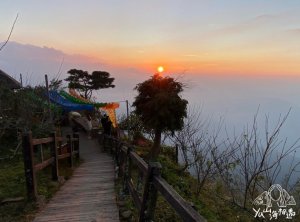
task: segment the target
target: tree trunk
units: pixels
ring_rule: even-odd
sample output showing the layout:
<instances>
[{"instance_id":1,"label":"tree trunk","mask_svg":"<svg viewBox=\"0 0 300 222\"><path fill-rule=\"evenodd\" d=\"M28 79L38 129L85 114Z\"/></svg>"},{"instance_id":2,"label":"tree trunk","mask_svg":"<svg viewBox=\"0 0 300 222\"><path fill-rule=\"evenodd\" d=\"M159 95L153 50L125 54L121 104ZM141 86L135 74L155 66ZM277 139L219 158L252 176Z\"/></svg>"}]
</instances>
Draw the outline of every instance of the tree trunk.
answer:
<instances>
[{"instance_id":1,"label":"tree trunk","mask_svg":"<svg viewBox=\"0 0 300 222\"><path fill-rule=\"evenodd\" d=\"M154 143L153 144L152 148L150 152L150 161L156 161L159 155L160 151L161 135L162 131L159 129L155 129Z\"/></svg>"}]
</instances>

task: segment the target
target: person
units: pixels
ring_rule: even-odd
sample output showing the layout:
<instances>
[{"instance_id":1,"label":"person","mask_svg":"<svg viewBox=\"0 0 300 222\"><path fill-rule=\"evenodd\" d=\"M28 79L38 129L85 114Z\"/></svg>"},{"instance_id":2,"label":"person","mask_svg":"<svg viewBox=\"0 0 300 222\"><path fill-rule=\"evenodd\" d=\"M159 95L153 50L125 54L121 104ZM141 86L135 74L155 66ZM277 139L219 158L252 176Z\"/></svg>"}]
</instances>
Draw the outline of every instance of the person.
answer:
<instances>
[{"instance_id":1,"label":"person","mask_svg":"<svg viewBox=\"0 0 300 222\"><path fill-rule=\"evenodd\" d=\"M104 133L105 133L107 126L106 127L107 123L107 119L106 116L107 118L106 114L104 114L101 119L101 123Z\"/></svg>"},{"instance_id":2,"label":"person","mask_svg":"<svg viewBox=\"0 0 300 222\"><path fill-rule=\"evenodd\" d=\"M107 120L107 128L106 132L107 130L107 135L111 135L112 123L110 119L108 117Z\"/></svg>"},{"instance_id":3,"label":"person","mask_svg":"<svg viewBox=\"0 0 300 222\"><path fill-rule=\"evenodd\" d=\"M76 112L69 112L68 114L68 118L70 126L71 126L72 130L74 133L78 132L78 125L76 121L74 120L77 118L81 117L80 113Z\"/></svg>"},{"instance_id":4,"label":"person","mask_svg":"<svg viewBox=\"0 0 300 222\"><path fill-rule=\"evenodd\" d=\"M111 134L111 131L112 123L109 118L105 113L102 119L101 118L101 122L104 132L104 134L109 135Z\"/></svg>"},{"instance_id":5,"label":"person","mask_svg":"<svg viewBox=\"0 0 300 222\"><path fill-rule=\"evenodd\" d=\"M91 137L92 125L92 119L90 115L88 113L87 116L87 120L88 130L87 131L88 135L88 139L89 139L93 138Z\"/></svg>"}]
</instances>

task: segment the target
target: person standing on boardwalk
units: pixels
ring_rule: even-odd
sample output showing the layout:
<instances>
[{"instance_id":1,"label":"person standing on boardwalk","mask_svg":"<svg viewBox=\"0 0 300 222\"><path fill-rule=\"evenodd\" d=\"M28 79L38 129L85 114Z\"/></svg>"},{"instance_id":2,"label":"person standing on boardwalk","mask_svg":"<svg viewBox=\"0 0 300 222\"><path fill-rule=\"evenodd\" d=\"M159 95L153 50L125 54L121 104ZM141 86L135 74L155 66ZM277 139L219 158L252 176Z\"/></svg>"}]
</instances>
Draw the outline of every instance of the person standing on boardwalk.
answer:
<instances>
[{"instance_id":1,"label":"person standing on boardwalk","mask_svg":"<svg viewBox=\"0 0 300 222\"><path fill-rule=\"evenodd\" d=\"M109 135L111 134L111 131L112 123L109 118L105 113L101 120L101 122L104 132L104 134Z\"/></svg>"}]
</instances>

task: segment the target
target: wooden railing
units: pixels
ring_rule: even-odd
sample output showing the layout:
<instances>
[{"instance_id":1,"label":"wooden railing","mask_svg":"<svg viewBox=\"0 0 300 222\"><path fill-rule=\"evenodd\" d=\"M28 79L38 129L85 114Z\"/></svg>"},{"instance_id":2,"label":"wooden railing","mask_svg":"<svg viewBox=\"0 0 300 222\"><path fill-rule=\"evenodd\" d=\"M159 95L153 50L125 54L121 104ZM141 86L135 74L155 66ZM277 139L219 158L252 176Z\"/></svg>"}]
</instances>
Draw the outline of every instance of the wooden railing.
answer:
<instances>
[{"instance_id":1,"label":"wooden railing","mask_svg":"<svg viewBox=\"0 0 300 222\"><path fill-rule=\"evenodd\" d=\"M28 199L36 200L37 196L37 186L36 173L41 170L51 165L52 180L57 181L59 176L58 171L58 167L59 161L57 160L68 158L69 160L70 167L73 167L73 156L79 158L79 134L73 134L72 138L69 134L67 137L67 143L63 144L62 145L63 139L62 137L57 137L56 132L52 133L50 137L34 139L31 132L23 133L22 141L24 162L24 166L26 182L27 193ZM44 148L46 145L50 145L50 157L45 158L44 152ZM40 156L39 154L40 161L37 163L35 152L37 154L39 150Z\"/></svg>"},{"instance_id":2,"label":"wooden railing","mask_svg":"<svg viewBox=\"0 0 300 222\"><path fill-rule=\"evenodd\" d=\"M138 154L133 151L133 147L128 145L113 137L105 135L102 138L104 149L110 149L110 151L114 156L117 165L119 169L119 175L123 178L124 190L129 192L139 213L139 221L153 221L158 191L162 196L172 207L183 220L191 222L196 221L202 222L206 221L196 210L175 191L173 187L168 184L161 176L161 165L157 162L150 162L148 165ZM140 177L144 179L143 187L141 186L142 182L137 180L136 186L133 182L132 171L133 164L137 167Z\"/></svg>"}]
</instances>

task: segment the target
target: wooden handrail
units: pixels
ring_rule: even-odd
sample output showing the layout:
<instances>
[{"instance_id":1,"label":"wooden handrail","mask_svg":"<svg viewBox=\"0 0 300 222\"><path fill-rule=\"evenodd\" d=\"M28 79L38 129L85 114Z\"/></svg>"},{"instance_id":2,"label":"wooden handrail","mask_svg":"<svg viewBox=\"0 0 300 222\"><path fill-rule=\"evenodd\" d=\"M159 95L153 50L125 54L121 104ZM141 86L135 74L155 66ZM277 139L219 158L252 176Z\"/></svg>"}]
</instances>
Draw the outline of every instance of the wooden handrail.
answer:
<instances>
[{"instance_id":1,"label":"wooden handrail","mask_svg":"<svg viewBox=\"0 0 300 222\"><path fill-rule=\"evenodd\" d=\"M135 204L139 212L140 216L139 221L144 221L146 217L148 219L153 220L153 213L155 207L156 199L157 192L159 192L162 196L172 207L184 221L191 221L206 222L206 219L201 216L198 212L175 191L173 187L168 184L160 175L160 168L158 167L159 163L154 163L148 164L135 152L131 150L135 149L131 146L123 143L117 139L110 136L104 135L104 139L103 141L105 144L105 139L109 139L111 141L110 145L117 144L121 144L121 147L114 147L114 151L120 150L122 152L116 153L118 160L122 159L124 161L119 163L121 167L119 167L119 172L122 172L124 179L124 183L132 197ZM143 198L141 199L138 192L134 187L131 176L130 169L131 161L135 164L145 178L144 191ZM125 160L119 156L117 156L121 154L126 156ZM145 210L149 205L153 205L151 209ZM149 201L151 202L149 204L145 203ZM125 168L123 169L124 164L125 164ZM150 195L149 192L153 192Z\"/></svg>"},{"instance_id":2,"label":"wooden handrail","mask_svg":"<svg viewBox=\"0 0 300 222\"><path fill-rule=\"evenodd\" d=\"M37 198L37 191L36 172L37 172L51 165L52 171L51 169L52 175L52 180L58 180L58 160L60 159L69 158L69 162L71 167L73 166L73 156L79 157L79 134L73 134L73 136L68 137L68 143L58 146L58 142L62 142L64 138L56 136L56 134L54 131L51 135L51 137L32 139L32 132L27 133L23 134L23 147L24 167L26 180L27 194L29 199L36 200ZM42 162L40 163L34 164L34 146L40 145L43 144L50 144L51 156L49 159L43 161L43 152L41 152L41 156ZM67 153L65 153L58 155L58 150L60 150L64 147L67 148Z\"/></svg>"},{"instance_id":3,"label":"wooden handrail","mask_svg":"<svg viewBox=\"0 0 300 222\"><path fill-rule=\"evenodd\" d=\"M37 171L41 170L45 168L51 164L53 163L54 159L54 157L52 157L46 160L41 163L36 164L34 167L35 171Z\"/></svg>"},{"instance_id":4,"label":"wooden handrail","mask_svg":"<svg viewBox=\"0 0 300 222\"><path fill-rule=\"evenodd\" d=\"M33 146L37 145L50 143L54 141L53 138L54 137L50 137L46 138L42 138L36 139L32 139L32 145L35 145Z\"/></svg>"},{"instance_id":5,"label":"wooden handrail","mask_svg":"<svg viewBox=\"0 0 300 222\"><path fill-rule=\"evenodd\" d=\"M135 205L138 209L140 212L141 208L142 200L140 198L137 192L134 187L132 182L131 181L127 181L127 185L131 195L133 198L133 202L134 200Z\"/></svg>"},{"instance_id":6,"label":"wooden handrail","mask_svg":"<svg viewBox=\"0 0 300 222\"><path fill-rule=\"evenodd\" d=\"M130 157L132 161L136 164L143 173L146 174L148 170L148 166L146 162L136 153L132 151L130 153Z\"/></svg>"},{"instance_id":7,"label":"wooden handrail","mask_svg":"<svg viewBox=\"0 0 300 222\"><path fill-rule=\"evenodd\" d=\"M174 188L167 183L164 179L159 176L155 176L154 175L153 180L154 185L156 188L166 200L175 210L181 218L185 221L198 221L202 222L206 221L195 209L191 207L191 205L186 202L174 189Z\"/></svg>"},{"instance_id":8,"label":"wooden handrail","mask_svg":"<svg viewBox=\"0 0 300 222\"><path fill-rule=\"evenodd\" d=\"M62 154L58 155L58 159L61 160L59 159L64 159L69 157L72 155L69 153L64 153L66 154Z\"/></svg>"}]
</instances>

